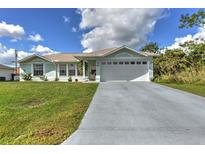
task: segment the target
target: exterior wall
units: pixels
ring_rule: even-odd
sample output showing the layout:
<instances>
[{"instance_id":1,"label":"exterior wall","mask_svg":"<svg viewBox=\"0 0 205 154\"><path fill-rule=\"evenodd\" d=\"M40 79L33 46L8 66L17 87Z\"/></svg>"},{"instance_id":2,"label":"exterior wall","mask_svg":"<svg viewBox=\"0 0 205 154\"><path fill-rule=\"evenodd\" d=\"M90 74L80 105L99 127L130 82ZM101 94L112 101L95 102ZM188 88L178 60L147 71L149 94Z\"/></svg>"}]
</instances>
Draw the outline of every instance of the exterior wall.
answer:
<instances>
[{"instance_id":1,"label":"exterior wall","mask_svg":"<svg viewBox=\"0 0 205 154\"><path fill-rule=\"evenodd\" d=\"M105 57L91 58L87 58L83 59L87 62L88 62L88 66L95 66L96 68L96 82L100 82L101 80L101 71L102 73L101 62L104 61L111 61L111 62L115 61L119 62L120 61L147 61L147 65L145 69L148 72L143 72L143 74L136 76L137 77L129 81L148 81L152 80L153 76L153 62L152 57L146 57L125 48L126 49L122 49L117 52ZM61 63L54 64L56 63L52 63L40 58L35 58L31 60L23 63L20 63L20 74L25 73L32 73L33 75L33 64L38 63L43 63L44 67L44 74L47 78L49 81L53 81L56 79L56 75L59 80L59 81L63 81L68 82L69 75L68 72L68 65L71 63L63 63L61 64L66 64L66 76L60 76L59 71L59 64ZM77 73L77 63L72 63L75 64L75 75L71 76L73 81L76 79L83 82L88 80L89 75L90 71L90 68L88 68L88 74L85 76L79 76ZM39 76L35 77L35 75L32 79L32 80L37 81L42 81ZM22 76L20 76L20 80L22 81ZM129 76L129 73L127 73L127 76Z\"/></svg>"},{"instance_id":2,"label":"exterior wall","mask_svg":"<svg viewBox=\"0 0 205 154\"><path fill-rule=\"evenodd\" d=\"M100 71L101 73L100 67L100 63L98 59L96 62L96 82L100 82Z\"/></svg>"},{"instance_id":3,"label":"exterior wall","mask_svg":"<svg viewBox=\"0 0 205 154\"><path fill-rule=\"evenodd\" d=\"M0 77L5 77L6 80L11 80L12 78L12 76L13 70L7 69L0 69Z\"/></svg>"},{"instance_id":4,"label":"exterior wall","mask_svg":"<svg viewBox=\"0 0 205 154\"><path fill-rule=\"evenodd\" d=\"M149 76L150 82L152 80L154 76L153 75L153 59L154 58L150 57L149 62Z\"/></svg>"},{"instance_id":5,"label":"exterior wall","mask_svg":"<svg viewBox=\"0 0 205 154\"><path fill-rule=\"evenodd\" d=\"M55 72L56 74L55 68L55 64L44 60L39 58L36 58L32 60L27 62L21 63L20 64L20 81L23 81L22 74L26 73L27 74L31 73L32 75L32 80L35 81L41 81L43 80L39 77L41 76L33 76L33 64L43 64L44 69L44 73L43 73L47 78L50 82L51 81L55 80Z\"/></svg>"},{"instance_id":6,"label":"exterior wall","mask_svg":"<svg viewBox=\"0 0 205 154\"><path fill-rule=\"evenodd\" d=\"M36 58L32 60L24 63L20 63L20 81L25 81L22 78L22 74L24 73L29 74L27 73L32 73L33 75L33 64L35 64L39 63L43 64L44 70L44 75L47 77L48 81L55 81L57 74L59 81L63 81L68 82L68 77L69 79L68 72L68 64L72 64L70 63L63 63L61 64L66 64L66 68L67 74L66 76L60 76L59 69L59 63L57 64L49 62L39 58ZM75 79L78 79L78 81L84 81L83 76L78 76L77 73L77 63L73 63L75 66L75 75L73 76L71 76L73 81L75 81ZM41 76L32 76L32 80L35 81L44 81L39 77ZM57 73L56 71L57 69Z\"/></svg>"}]
</instances>

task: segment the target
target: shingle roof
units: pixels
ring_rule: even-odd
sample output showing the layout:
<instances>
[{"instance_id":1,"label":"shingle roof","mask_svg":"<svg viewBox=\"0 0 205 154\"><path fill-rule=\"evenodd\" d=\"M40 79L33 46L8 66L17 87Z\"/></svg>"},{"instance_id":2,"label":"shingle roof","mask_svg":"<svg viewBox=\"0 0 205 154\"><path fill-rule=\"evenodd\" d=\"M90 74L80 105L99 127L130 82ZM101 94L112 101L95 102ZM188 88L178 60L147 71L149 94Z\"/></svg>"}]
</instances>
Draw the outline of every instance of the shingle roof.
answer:
<instances>
[{"instance_id":1,"label":"shingle roof","mask_svg":"<svg viewBox=\"0 0 205 154\"><path fill-rule=\"evenodd\" d=\"M58 53L60 54L55 54L45 55L44 57L51 60L51 61L56 62L78 62L79 60L73 55L75 54L68 54L62 53L64 54Z\"/></svg>"},{"instance_id":2,"label":"shingle roof","mask_svg":"<svg viewBox=\"0 0 205 154\"><path fill-rule=\"evenodd\" d=\"M116 49L117 48L106 48L108 49L97 50L99 51L94 51L90 53L76 53L72 54L64 53L55 54L45 55L44 57L51 60L51 61L58 62L58 61L61 62L77 62L80 60L76 57L100 57L105 55Z\"/></svg>"},{"instance_id":3,"label":"shingle roof","mask_svg":"<svg viewBox=\"0 0 205 154\"><path fill-rule=\"evenodd\" d=\"M74 54L66 53L50 54L51 55L37 56L49 61L54 62L79 62L81 57L101 57L109 55L125 47L135 52L135 50L125 46L121 46L123 47L113 48L108 48L91 52L92 53L72 53ZM145 52L139 52L137 53L143 56L158 56L158 54L156 54ZM36 55L31 55L19 61L20 62L24 61Z\"/></svg>"},{"instance_id":4,"label":"shingle roof","mask_svg":"<svg viewBox=\"0 0 205 154\"><path fill-rule=\"evenodd\" d=\"M107 48L105 49L99 50L88 53L76 54L75 55L75 56L84 57L100 57L110 53L116 49L118 48Z\"/></svg>"},{"instance_id":5,"label":"shingle roof","mask_svg":"<svg viewBox=\"0 0 205 154\"><path fill-rule=\"evenodd\" d=\"M12 68L2 64L0 64L0 69L9 69L10 70L14 68Z\"/></svg>"}]
</instances>

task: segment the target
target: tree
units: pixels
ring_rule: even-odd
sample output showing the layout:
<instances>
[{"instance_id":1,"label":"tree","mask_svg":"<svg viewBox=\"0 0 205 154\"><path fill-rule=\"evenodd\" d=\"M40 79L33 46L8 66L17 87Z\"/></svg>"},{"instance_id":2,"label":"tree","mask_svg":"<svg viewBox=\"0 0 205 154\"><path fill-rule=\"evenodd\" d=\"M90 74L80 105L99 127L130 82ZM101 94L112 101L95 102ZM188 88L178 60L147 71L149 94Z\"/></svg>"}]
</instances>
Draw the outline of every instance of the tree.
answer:
<instances>
[{"instance_id":1,"label":"tree","mask_svg":"<svg viewBox=\"0 0 205 154\"><path fill-rule=\"evenodd\" d=\"M198 42L198 43L194 41L189 41L185 42L186 43L179 45L182 46L184 49L185 47L188 51L188 54L187 59L193 68L194 68L198 71L201 67L201 66L205 65L204 56L205 58L205 41Z\"/></svg>"},{"instance_id":2,"label":"tree","mask_svg":"<svg viewBox=\"0 0 205 154\"><path fill-rule=\"evenodd\" d=\"M140 51L145 52L158 53L159 51L158 52L159 49L158 44L155 42L151 42L145 45L145 46L140 49Z\"/></svg>"},{"instance_id":3,"label":"tree","mask_svg":"<svg viewBox=\"0 0 205 154\"><path fill-rule=\"evenodd\" d=\"M184 71L188 65L189 65L187 60L186 59L186 55L183 51L178 49L173 49L175 50L167 50L163 55L162 53L159 57L155 58L154 63L154 68L155 78L160 76L163 75L174 75L179 72Z\"/></svg>"},{"instance_id":4,"label":"tree","mask_svg":"<svg viewBox=\"0 0 205 154\"><path fill-rule=\"evenodd\" d=\"M187 14L183 15L181 15L179 28L192 28L193 26L202 27L205 25L205 11L203 9L199 9L196 13L194 13L191 15Z\"/></svg>"}]
</instances>

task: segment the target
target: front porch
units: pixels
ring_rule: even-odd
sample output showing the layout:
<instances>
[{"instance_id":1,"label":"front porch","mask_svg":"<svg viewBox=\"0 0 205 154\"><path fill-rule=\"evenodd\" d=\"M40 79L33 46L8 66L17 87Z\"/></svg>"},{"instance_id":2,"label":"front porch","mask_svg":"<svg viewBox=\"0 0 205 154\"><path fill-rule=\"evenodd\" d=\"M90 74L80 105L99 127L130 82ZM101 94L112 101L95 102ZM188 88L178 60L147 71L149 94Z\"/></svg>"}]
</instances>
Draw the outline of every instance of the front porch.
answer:
<instances>
[{"instance_id":1,"label":"front porch","mask_svg":"<svg viewBox=\"0 0 205 154\"><path fill-rule=\"evenodd\" d=\"M76 63L70 63L64 64L66 63L60 63L56 64L56 78L60 81L68 81L68 78L71 77L73 81L88 82L99 82L96 79L96 60L81 60L80 62Z\"/></svg>"}]
</instances>

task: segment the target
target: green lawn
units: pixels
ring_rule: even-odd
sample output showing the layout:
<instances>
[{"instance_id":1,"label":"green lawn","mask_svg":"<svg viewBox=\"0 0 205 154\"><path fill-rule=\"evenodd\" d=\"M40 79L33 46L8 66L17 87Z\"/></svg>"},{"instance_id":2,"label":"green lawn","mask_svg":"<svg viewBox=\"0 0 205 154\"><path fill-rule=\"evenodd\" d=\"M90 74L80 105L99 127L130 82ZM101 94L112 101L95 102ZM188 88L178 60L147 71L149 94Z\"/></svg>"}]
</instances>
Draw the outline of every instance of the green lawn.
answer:
<instances>
[{"instance_id":1,"label":"green lawn","mask_svg":"<svg viewBox=\"0 0 205 154\"><path fill-rule=\"evenodd\" d=\"M43 83L35 82L1 82L0 85L0 144L60 144L70 135L77 129L84 114L88 107L97 88L97 84L93 83L92 84L84 83L73 83L51 82L41 82Z\"/></svg>"},{"instance_id":2,"label":"green lawn","mask_svg":"<svg viewBox=\"0 0 205 154\"><path fill-rule=\"evenodd\" d=\"M204 96L205 98L205 85L189 84L173 83L169 83L157 82L157 83L170 87L177 89L178 89L192 93L197 95Z\"/></svg>"}]
</instances>

